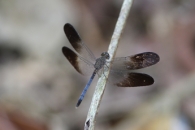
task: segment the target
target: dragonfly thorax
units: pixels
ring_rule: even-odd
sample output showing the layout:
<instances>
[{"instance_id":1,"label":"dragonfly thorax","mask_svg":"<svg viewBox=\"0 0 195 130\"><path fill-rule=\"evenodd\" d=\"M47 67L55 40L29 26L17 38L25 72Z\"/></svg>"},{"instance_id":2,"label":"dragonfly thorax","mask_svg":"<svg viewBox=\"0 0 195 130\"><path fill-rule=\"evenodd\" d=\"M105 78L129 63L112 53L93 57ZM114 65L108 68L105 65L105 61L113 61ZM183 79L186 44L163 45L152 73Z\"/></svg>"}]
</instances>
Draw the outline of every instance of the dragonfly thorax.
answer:
<instances>
[{"instance_id":1,"label":"dragonfly thorax","mask_svg":"<svg viewBox=\"0 0 195 130\"><path fill-rule=\"evenodd\" d=\"M108 52L104 52L100 55L102 56L96 60L96 62L94 66L96 70L100 70L105 64L106 63L106 59L110 59L108 58L110 57Z\"/></svg>"}]
</instances>

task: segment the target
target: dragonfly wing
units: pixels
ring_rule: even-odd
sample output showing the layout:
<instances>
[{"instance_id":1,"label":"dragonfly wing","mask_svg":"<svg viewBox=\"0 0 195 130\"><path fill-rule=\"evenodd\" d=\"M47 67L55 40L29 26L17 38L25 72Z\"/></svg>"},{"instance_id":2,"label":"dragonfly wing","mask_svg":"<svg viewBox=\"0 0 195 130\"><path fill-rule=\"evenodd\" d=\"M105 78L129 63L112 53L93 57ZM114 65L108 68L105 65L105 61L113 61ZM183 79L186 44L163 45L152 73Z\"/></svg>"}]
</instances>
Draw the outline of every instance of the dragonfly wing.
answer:
<instances>
[{"instance_id":1,"label":"dragonfly wing","mask_svg":"<svg viewBox=\"0 0 195 130\"><path fill-rule=\"evenodd\" d=\"M115 58L112 63L112 68L110 69L117 70L132 70L139 69L143 68L148 67L157 63L158 61L159 63L160 58L156 53L152 52L143 52L145 53L141 53L134 55L126 57L123 57Z\"/></svg>"},{"instance_id":2,"label":"dragonfly wing","mask_svg":"<svg viewBox=\"0 0 195 130\"><path fill-rule=\"evenodd\" d=\"M78 55L73 51L67 47L64 47L63 46L62 51L64 55L72 65L77 71L78 72L81 74L86 75L90 75L88 74L92 75L90 74L94 71L94 67L92 63L86 60L80 56Z\"/></svg>"},{"instance_id":3,"label":"dragonfly wing","mask_svg":"<svg viewBox=\"0 0 195 130\"><path fill-rule=\"evenodd\" d=\"M128 72L130 73L118 72L117 74L115 70L114 73L111 71L111 75L110 76L109 81L113 82L113 84L119 87L134 87L145 86L152 85L154 83L154 79L150 76L146 74L140 73Z\"/></svg>"},{"instance_id":4,"label":"dragonfly wing","mask_svg":"<svg viewBox=\"0 0 195 130\"><path fill-rule=\"evenodd\" d=\"M91 62L94 63L96 59L94 55L87 46L84 42L83 43L79 35L72 25L68 23L67 22L64 26L64 31L69 41L75 50L83 57L84 57Z\"/></svg>"}]
</instances>

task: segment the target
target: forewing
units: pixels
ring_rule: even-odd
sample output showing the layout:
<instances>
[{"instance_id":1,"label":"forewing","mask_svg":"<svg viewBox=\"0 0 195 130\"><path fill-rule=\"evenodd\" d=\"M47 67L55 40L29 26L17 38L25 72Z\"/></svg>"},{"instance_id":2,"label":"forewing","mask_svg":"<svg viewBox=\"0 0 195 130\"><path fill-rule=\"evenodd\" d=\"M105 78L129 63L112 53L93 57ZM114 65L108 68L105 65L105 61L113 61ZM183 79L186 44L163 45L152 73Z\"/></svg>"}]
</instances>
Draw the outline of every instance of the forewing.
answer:
<instances>
[{"instance_id":1,"label":"forewing","mask_svg":"<svg viewBox=\"0 0 195 130\"><path fill-rule=\"evenodd\" d=\"M63 47L62 50L62 51L64 55L72 65L77 71L78 72L81 74L86 75L90 74L91 75L94 69L93 64L89 62L80 56L78 55L73 51L67 47Z\"/></svg>"},{"instance_id":2,"label":"forewing","mask_svg":"<svg viewBox=\"0 0 195 130\"><path fill-rule=\"evenodd\" d=\"M96 59L92 52L90 50L86 45L87 44L83 43L79 35L72 25L68 23L64 25L64 31L69 41L73 47L80 55L88 60L93 63L94 63L94 62Z\"/></svg>"},{"instance_id":3,"label":"forewing","mask_svg":"<svg viewBox=\"0 0 195 130\"><path fill-rule=\"evenodd\" d=\"M112 71L110 76L113 77L108 80L112 80L110 81L114 83L113 84L119 87L134 87L145 86L152 85L154 83L154 79L150 76L146 74L140 73L133 73L135 72L130 73L126 73L124 74L123 72L119 73L116 74L116 72L114 72L115 74L112 74Z\"/></svg>"},{"instance_id":4,"label":"forewing","mask_svg":"<svg viewBox=\"0 0 195 130\"><path fill-rule=\"evenodd\" d=\"M156 53L152 52L143 52L145 53L141 53L134 55L126 57L123 57L115 58L112 63L112 68L110 69L117 70L132 70L139 69L143 68L148 67L157 63L158 61L159 63L160 58Z\"/></svg>"}]
</instances>

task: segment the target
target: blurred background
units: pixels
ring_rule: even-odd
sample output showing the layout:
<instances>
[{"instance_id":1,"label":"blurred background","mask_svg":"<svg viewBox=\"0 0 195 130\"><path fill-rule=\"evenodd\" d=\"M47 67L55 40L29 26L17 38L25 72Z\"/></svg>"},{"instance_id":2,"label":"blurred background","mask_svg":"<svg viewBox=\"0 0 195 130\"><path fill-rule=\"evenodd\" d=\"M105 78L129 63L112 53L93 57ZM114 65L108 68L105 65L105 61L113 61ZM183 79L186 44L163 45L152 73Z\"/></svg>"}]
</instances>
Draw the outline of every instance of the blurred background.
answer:
<instances>
[{"instance_id":1,"label":"blurred background","mask_svg":"<svg viewBox=\"0 0 195 130\"><path fill-rule=\"evenodd\" d=\"M72 47L63 32L63 27L65 23L71 23L79 33L82 39L94 53L97 58L102 52L107 50L120 10L123 1L115 0L57 0L53 1L45 0L0 0L0 130L82 130L85 122L97 79L93 81L93 83L87 93L84 100L79 108L75 109L76 102L89 78L78 73L74 69L63 55L61 51L62 46ZM152 86L133 88L119 88L107 85L99 110L95 126L97 130L195 130L195 27L195 0L134 0L117 52L116 57L127 56L148 51L157 53L160 57L160 62L153 66L138 71L151 75L156 80Z\"/></svg>"}]
</instances>

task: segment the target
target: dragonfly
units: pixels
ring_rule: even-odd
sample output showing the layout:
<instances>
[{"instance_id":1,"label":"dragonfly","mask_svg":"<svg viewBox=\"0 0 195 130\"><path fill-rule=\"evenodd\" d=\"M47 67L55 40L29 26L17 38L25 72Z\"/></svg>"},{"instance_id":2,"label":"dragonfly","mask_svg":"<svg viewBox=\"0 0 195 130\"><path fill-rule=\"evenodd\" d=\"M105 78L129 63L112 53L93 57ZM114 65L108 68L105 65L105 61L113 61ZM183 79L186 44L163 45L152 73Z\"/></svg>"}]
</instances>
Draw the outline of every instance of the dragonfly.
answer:
<instances>
[{"instance_id":1,"label":"dragonfly","mask_svg":"<svg viewBox=\"0 0 195 130\"><path fill-rule=\"evenodd\" d=\"M92 73L91 77L82 92L80 96L76 105L76 107L80 107L79 106L84 98L84 97L96 74L100 75L104 72L104 68L109 66L106 65L110 57L108 52L104 52L102 53L100 58L96 58L92 52L87 46L81 39L79 35L75 29L71 24L67 23L64 26L64 31L66 36L68 40L72 46L76 51L76 52L67 47L66 46L62 47L62 52L67 59L70 63L76 70L78 72L83 75L88 75L86 74ZM129 71L131 71L151 66L159 62L160 58L157 53L151 52L144 52L142 53L136 54L131 56L114 58L114 59L111 63L112 65L110 71L110 75L108 81L111 81L114 86L121 87L135 87L152 85L154 83L154 79L149 75L143 73L131 72Z\"/></svg>"}]
</instances>

